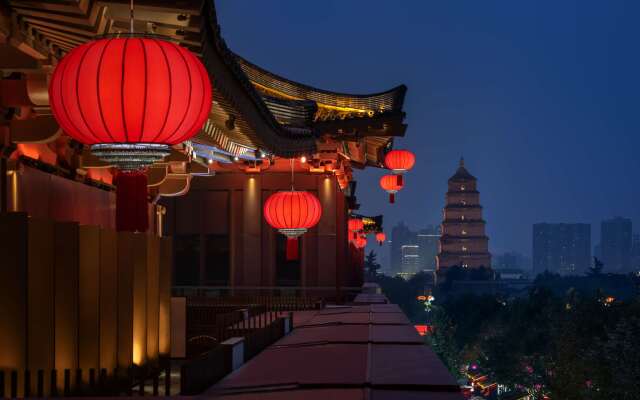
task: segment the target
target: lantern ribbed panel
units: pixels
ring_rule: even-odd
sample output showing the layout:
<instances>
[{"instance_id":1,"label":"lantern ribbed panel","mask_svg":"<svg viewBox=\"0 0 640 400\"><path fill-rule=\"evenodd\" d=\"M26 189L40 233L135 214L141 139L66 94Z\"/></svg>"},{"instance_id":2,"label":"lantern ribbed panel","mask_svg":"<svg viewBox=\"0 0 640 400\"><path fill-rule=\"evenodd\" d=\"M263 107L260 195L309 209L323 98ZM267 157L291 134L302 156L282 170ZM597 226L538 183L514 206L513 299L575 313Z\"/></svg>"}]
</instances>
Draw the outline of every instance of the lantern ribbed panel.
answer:
<instances>
[{"instance_id":1,"label":"lantern ribbed panel","mask_svg":"<svg viewBox=\"0 0 640 400\"><path fill-rule=\"evenodd\" d=\"M317 224L322 214L322 210L320 202L316 196L306 191L284 191L275 193L268 198L264 205L264 216L268 224L274 228L279 229L309 229Z\"/></svg>"},{"instance_id":2,"label":"lantern ribbed panel","mask_svg":"<svg viewBox=\"0 0 640 400\"><path fill-rule=\"evenodd\" d=\"M385 155L384 163L387 168L393 171L400 172L404 172L410 170L414 166L415 162L415 157L413 153L407 150L392 150Z\"/></svg>"},{"instance_id":3,"label":"lantern ribbed panel","mask_svg":"<svg viewBox=\"0 0 640 400\"><path fill-rule=\"evenodd\" d=\"M353 232L362 231L364 228L364 224L361 218L350 218L348 221L348 227L349 231Z\"/></svg>"},{"instance_id":4,"label":"lantern ribbed panel","mask_svg":"<svg viewBox=\"0 0 640 400\"><path fill-rule=\"evenodd\" d=\"M355 246L358 248L362 248L366 247L367 243L367 239L363 237L358 237L355 242Z\"/></svg>"},{"instance_id":5,"label":"lantern ribbed panel","mask_svg":"<svg viewBox=\"0 0 640 400\"><path fill-rule=\"evenodd\" d=\"M397 179L397 177L393 175L385 175L380 178L380 185L382 189L390 193L394 193L402 189L403 185L402 184L398 184Z\"/></svg>"},{"instance_id":6,"label":"lantern ribbed panel","mask_svg":"<svg viewBox=\"0 0 640 400\"><path fill-rule=\"evenodd\" d=\"M54 71L49 88L49 95L52 112L64 131L77 140L85 144L114 143L158 143L172 145L188 140L200 130L208 116L211 106L211 84L206 70L197 57L188 50L173 43L159 39L130 37L98 39L75 48L62 59Z\"/></svg>"}]
</instances>

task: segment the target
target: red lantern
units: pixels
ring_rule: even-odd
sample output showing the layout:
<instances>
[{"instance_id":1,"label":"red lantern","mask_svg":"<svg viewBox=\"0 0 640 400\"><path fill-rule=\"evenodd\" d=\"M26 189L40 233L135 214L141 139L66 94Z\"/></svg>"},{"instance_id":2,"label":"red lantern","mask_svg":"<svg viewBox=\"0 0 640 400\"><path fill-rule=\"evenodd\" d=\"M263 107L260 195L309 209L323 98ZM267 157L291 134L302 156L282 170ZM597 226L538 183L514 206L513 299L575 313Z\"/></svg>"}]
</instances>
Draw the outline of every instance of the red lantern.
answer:
<instances>
[{"instance_id":1,"label":"red lantern","mask_svg":"<svg viewBox=\"0 0 640 400\"><path fill-rule=\"evenodd\" d=\"M364 228L364 224L361 218L350 218L348 221L348 228L349 230L352 234L352 239L355 239L357 236L357 232L361 232Z\"/></svg>"},{"instance_id":2,"label":"red lantern","mask_svg":"<svg viewBox=\"0 0 640 400\"><path fill-rule=\"evenodd\" d=\"M396 193L403 188L403 185L398 183L395 175L383 175L380 180L380 185L383 189L389 193L389 201L392 205L395 201L395 193Z\"/></svg>"},{"instance_id":3,"label":"red lantern","mask_svg":"<svg viewBox=\"0 0 640 400\"><path fill-rule=\"evenodd\" d=\"M403 174L409 170L414 167L415 161L415 155L411 152L407 150L392 150L386 154L384 162L386 167L391 170L394 175L397 175L397 181L398 185L403 185Z\"/></svg>"},{"instance_id":4,"label":"red lantern","mask_svg":"<svg viewBox=\"0 0 640 400\"><path fill-rule=\"evenodd\" d=\"M367 240L366 237L362 236L360 236L356 238L355 243L356 248L360 249L365 248L367 244Z\"/></svg>"},{"instance_id":5,"label":"red lantern","mask_svg":"<svg viewBox=\"0 0 640 400\"><path fill-rule=\"evenodd\" d=\"M148 226L147 214L146 177L140 170L169 154L171 146L189 139L201 129L210 111L212 97L210 80L203 65L193 53L171 42L151 37L132 36L98 39L82 45L70 51L56 66L49 87L49 97L53 114L64 131L79 142L91 146L91 151L98 157L123 171L117 178L119 200L116 212L116 225L119 230L146 231Z\"/></svg>"},{"instance_id":6,"label":"red lantern","mask_svg":"<svg viewBox=\"0 0 640 400\"><path fill-rule=\"evenodd\" d=\"M265 218L268 224L287 237L287 260L293 260L298 259L298 237L317 224L322 214L322 210L320 202L316 196L306 191L283 191L272 194L266 201L263 209Z\"/></svg>"},{"instance_id":7,"label":"red lantern","mask_svg":"<svg viewBox=\"0 0 640 400\"><path fill-rule=\"evenodd\" d=\"M382 232L377 232L375 236L376 240L379 244L381 246L386 239L386 235Z\"/></svg>"}]
</instances>

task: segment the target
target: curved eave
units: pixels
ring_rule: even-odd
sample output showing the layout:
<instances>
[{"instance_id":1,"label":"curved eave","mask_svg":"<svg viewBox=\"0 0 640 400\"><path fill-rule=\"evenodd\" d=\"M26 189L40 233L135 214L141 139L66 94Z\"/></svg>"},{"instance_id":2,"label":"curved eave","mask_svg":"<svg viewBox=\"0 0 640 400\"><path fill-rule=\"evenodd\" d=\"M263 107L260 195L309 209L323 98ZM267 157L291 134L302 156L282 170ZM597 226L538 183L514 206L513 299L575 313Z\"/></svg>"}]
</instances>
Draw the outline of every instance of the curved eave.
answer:
<instances>
[{"instance_id":1,"label":"curved eave","mask_svg":"<svg viewBox=\"0 0 640 400\"><path fill-rule=\"evenodd\" d=\"M383 92L370 94L352 94L336 92L321 89L290 80L266 70L250 62L238 55L234 54L238 64L253 84L271 91L273 95L280 95L288 98L302 100L312 100L322 105L357 110L374 113L381 112L402 110L407 87L403 84Z\"/></svg>"},{"instance_id":2,"label":"curved eave","mask_svg":"<svg viewBox=\"0 0 640 400\"><path fill-rule=\"evenodd\" d=\"M244 122L249 131L245 133L250 136L256 147L264 148L279 156L290 157L315 152L316 146L315 137L309 129L287 127L279 124L238 64L234 55L228 48L221 37L215 9L213 2L205 2L203 20L203 27L202 60L210 75L214 88L214 100L219 102L222 107L237 120L236 128L230 129L231 132Z\"/></svg>"}]
</instances>

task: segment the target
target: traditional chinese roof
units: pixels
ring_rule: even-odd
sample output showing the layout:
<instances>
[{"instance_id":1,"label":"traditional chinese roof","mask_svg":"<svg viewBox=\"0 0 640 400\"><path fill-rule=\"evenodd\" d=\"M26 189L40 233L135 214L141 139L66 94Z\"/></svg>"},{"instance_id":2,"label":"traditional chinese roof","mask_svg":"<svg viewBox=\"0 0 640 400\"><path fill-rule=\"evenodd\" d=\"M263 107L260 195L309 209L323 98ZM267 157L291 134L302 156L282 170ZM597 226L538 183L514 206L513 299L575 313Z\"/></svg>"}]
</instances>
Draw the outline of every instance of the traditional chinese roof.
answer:
<instances>
[{"instance_id":1,"label":"traditional chinese roof","mask_svg":"<svg viewBox=\"0 0 640 400\"><path fill-rule=\"evenodd\" d=\"M230 50L223 39L213 0L135 0L135 31L158 34L176 41L200 55L211 77L214 88L214 100L209 120L193 141L218 147L233 154L240 154L263 150L278 156L289 157L316 152L318 139L323 135L358 145L349 155L355 166L380 165L384 149L389 146L393 136L403 136L406 128L402 108L406 87L402 85L381 93L362 95L345 94L318 89L286 79L249 62ZM74 47L103 34L129 32L129 0L92 1L88 0L9 0L0 31L0 35L11 39L13 45L32 56L46 70L48 64Z\"/></svg>"}]
</instances>

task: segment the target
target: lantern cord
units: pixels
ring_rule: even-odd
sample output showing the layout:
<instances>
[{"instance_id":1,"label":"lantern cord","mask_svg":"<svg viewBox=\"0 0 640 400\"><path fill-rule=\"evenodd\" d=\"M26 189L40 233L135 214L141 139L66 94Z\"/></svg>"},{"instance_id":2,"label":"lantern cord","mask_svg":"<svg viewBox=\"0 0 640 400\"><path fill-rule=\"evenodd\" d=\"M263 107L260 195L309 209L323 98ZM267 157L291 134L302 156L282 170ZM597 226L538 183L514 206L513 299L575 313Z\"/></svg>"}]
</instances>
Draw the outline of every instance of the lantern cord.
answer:
<instances>
[{"instance_id":1,"label":"lantern cord","mask_svg":"<svg viewBox=\"0 0 640 400\"><path fill-rule=\"evenodd\" d=\"M130 3L130 33L133 34L134 32L134 0L131 0Z\"/></svg>"},{"instance_id":2,"label":"lantern cord","mask_svg":"<svg viewBox=\"0 0 640 400\"><path fill-rule=\"evenodd\" d=\"M292 158L290 159L291 171L291 191L294 191L294 159Z\"/></svg>"}]
</instances>

